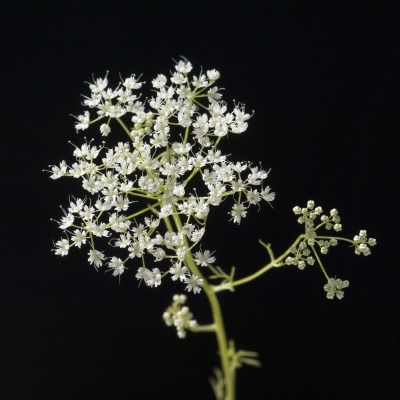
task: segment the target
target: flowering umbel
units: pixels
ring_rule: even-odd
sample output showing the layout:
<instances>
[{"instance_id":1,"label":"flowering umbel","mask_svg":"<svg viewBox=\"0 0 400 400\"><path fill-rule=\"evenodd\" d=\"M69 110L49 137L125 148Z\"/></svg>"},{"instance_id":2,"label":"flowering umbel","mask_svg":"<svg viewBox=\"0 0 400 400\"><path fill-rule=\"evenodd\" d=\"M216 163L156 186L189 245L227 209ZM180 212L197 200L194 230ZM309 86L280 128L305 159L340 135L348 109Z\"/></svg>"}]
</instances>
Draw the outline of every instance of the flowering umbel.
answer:
<instances>
[{"instance_id":1,"label":"flowering umbel","mask_svg":"<svg viewBox=\"0 0 400 400\"><path fill-rule=\"evenodd\" d=\"M249 116L243 104L235 103L231 111L222 98L221 90L215 85L221 74L214 69L195 75L191 74L192 64L183 58L175 66L175 71L168 77L160 73L152 82L151 97L142 100L138 91L145 84L133 74L114 88L109 87L108 77L95 79L89 86L91 93L83 102L89 109L77 117L76 130L83 131L96 124L102 136L112 135L118 128L124 132L127 140L109 148L103 143L96 145L94 139L75 147L73 151L74 160L70 166L64 160L57 166L52 166L52 180L66 176L78 179L86 193L85 197L71 198L62 218L58 222L65 235L55 243L55 254L65 256L73 246L87 252L89 263L98 268L105 264L119 278L127 268L137 270L136 277L150 287L158 287L168 272L174 281L183 282L189 292L199 293L204 282L190 268L185 259L187 252L198 247L205 232L209 211L230 196L234 199L230 214L232 222L240 224L250 206L264 201L271 202L276 196L265 183L268 173L260 166L245 162L232 162L219 148L222 139L230 134L239 134L247 130ZM204 267L216 261L209 250L196 252L196 263ZM97 245L101 239L111 246L111 252ZM154 268L154 262L164 266L166 260L167 267Z\"/></svg>"},{"instance_id":2,"label":"flowering umbel","mask_svg":"<svg viewBox=\"0 0 400 400\"><path fill-rule=\"evenodd\" d=\"M288 256L285 260L285 265L297 265L299 269L304 269L306 265L314 265L316 259L326 278L328 283L324 285L324 289L327 293L327 298L332 300L335 296L339 299L342 299L344 295L343 288L349 286L349 281L340 279L330 278L326 272L321 262L317 252L317 248L321 254L327 254L330 247L336 246L339 241L344 241L352 244L355 248L355 253L358 255L362 254L367 255L371 253L368 245L372 246L376 245L376 240L372 238L368 239L367 234L365 230L361 230L359 235L356 235L353 240L328 234L331 230L338 232L342 231L341 219L337 209L330 210L329 216L322 214L323 211L321 207L315 207L314 201L310 200L305 208L301 208L297 206L293 208L293 212L297 215L301 215L298 219L299 224L304 224L305 232L300 238L297 245L289 249L293 256ZM317 232L323 226L328 232L321 234ZM319 216L320 222L316 222Z\"/></svg>"},{"instance_id":3,"label":"flowering umbel","mask_svg":"<svg viewBox=\"0 0 400 400\"><path fill-rule=\"evenodd\" d=\"M194 76L190 61L183 59L175 64L175 71L168 77L160 73L151 82L152 88L144 100L138 91L145 84L135 74L123 80L114 88L109 87L108 75L89 82L90 96L84 96L84 104L88 109L76 118L76 131L82 131L96 125L99 131L96 135L108 138L121 132L127 141L117 140L116 144L96 143L96 139L87 140L73 149L74 160L69 164L65 161L51 167L51 178L71 177L79 180L86 195L79 197L71 196L62 216L57 222L64 235L53 244L55 255L67 256L72 247L81 249L87 254L89 263L97 269L105 265L119 280L127 269L133 270L136 278L147 286L157 288L167 275L179 285L185 285L186 292L205 293L211 309L212 323L199 325L186 305L187 295L175 294L172 303L162 315L167 326L175 326L179 337L184 338L188 332L212 332L216 335L221 368L216 368L210 381L217 400L231 400L235 398L235 371L244 364L260 366L256 352L236 349L234 341L228 339L217 294L224 290L233 291L239 286L257 279L272 268L295 265L302 270L307 266L319 265L326 279L323 287L328 299L342 299L350 282L328 276L320 258L341 241L351 243L357 255L369 255L376 242L364 229L352 239L336 236L343 229L338 211L333 208L327 216L311 199L303 209L297 206L292 209L305 229L286 251L276 258L270 245L259 241L269 254L271 261L250 275L236 279L234 266L228 274L221 267L213 265L216 261L215 251L201 248L211 209L231 197L228 219L239 225L246 217L250 206L273 201L276 196L265 182L269 173L260 166L247 161L230 161L220 148L224 138L229 135L244 133L251 116L240 102L230 107L222 99L221 89L215 85L221 74L214 69Z\"/></svg>"}]
</instances>

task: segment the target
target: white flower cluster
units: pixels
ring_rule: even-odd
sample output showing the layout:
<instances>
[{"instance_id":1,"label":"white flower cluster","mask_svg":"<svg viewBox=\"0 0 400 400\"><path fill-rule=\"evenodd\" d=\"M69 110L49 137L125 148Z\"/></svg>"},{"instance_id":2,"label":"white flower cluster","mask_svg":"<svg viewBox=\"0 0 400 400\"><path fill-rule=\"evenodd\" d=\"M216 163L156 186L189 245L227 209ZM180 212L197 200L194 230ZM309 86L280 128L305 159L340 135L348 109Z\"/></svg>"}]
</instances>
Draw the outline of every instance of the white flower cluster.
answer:
<instances>
[{"instance_id":1,"label":"white flower cluster","mask_svg":"<svg viewBox=\"0 0 400 400\"><path fill-rule=\"evenodd\" d=\"M197 326L197 322L192 319L194 315L190 312L188 307L184 305L187 299L186 295L173 295L173 302L169 308L163 313L163 318L167 326L175 326L177 330L177 334L179 338L186 338L187 329Z\"/></svg>"},{"instance_id":2,"label":"white flower cluster","mask_svg":"<svg viewBox=\"0 0 400 400\"><path fill-rule=\"evenodd\" d=\"M319 248L321 254L327 254L330 247L338 245L338 240L346 241L355 246L355 253L358 254L370 255L370 250L368 246L375 246L376 240L372 238L368 239L365 230L361 230L359 235L355 236L353 240L340 237L321 235L317 234L317 230L324 226L329 231L333 229L336 233L342 231L341 219L337 210L332 208L329 215L322 215L322 207L315 207L314 201L310 200L305 208L301 208L297 206L292 209L296 215L300 215L298 222L305 225L305 233L297 246L290 249L293 256L288 256L285 260L285 265L297 265L299 269L304 269L306 265L313 265L316 259L310 255L312 250L315 256L317 255L315 248L316 244ZM350 282L328 277L318 257L319 264L327 278L329 282L323 287L327 292L327 297L332 300L335 296L340 299L344 296L342 289L348 286ZM316 223L318 216L320 216L320 222Z\"/></svg>"},{"instance_id":3,"label":"white flower cluster","mask_svg":"<svg viewBox=\"0 0 400 400\"><path fill-rule=\"evenodd\" d=\"M329 247L337 245L337 240L334 238L317 238L316 230L323 226L328 230L333 229L338 232L342 229L342 225L340 223L340 218L336 209L332 209L330 212L330 216L325 215L321 215L323 211L321 207L315 207L315 202L311 200L307 202L307 207L301 208L297 206L293 208L293 212L297 215L301 215L298 219L298 223L305 225L305 232L304 237L300 242L298 246L291 249L291 251L294 255L294 257L290 256L286 258L285 263L288 265L297 265L299 269L304 269L306 265L313 265L315 261L314 257L310 255L311 253L309 246L312 247L316 244L318 245L322 254L327 254ZM315 227L315 222L320 215L321 223Z\"/></svg>"},{"instance_id":4,"label":"white flower cluster","mask_svg":"<svg viewBox=\"0 0 400 400\"><path fill-rule=\"evenodd\" d=\"M376 245L376 240L373 238L367 238L367 234L366 230L360 230L360 233L354 237L355 250L355 254L358 255L362 254L366 256L371 254L370 247L369 249L368 245L372 247Z\"/></svg>"},{"instance_id":5,"label":"white flower cluster","mask_svg":"<svg viewBox=\"0 0 400 400\"><path fill-rule=\"evenodd\" d=\"M311 252L307 245L306 241L302 241L298 246L299 247L292 247L291 249L291 253L293 253L295 257L289 256L285 259L286 266L287 265L296 265L300 269L304 269L307 264L309 265L313 265L315 263L315 259L311 256Z\"/></svg>"},{"instance_id":6,"label":"white flower cluster","mask_svg":"<svg viewBox=\"0 0 400 400\"><path fill-rule=\"evenodd\" d=\"M145 256L150 255L155 263L169 258L168 270L177 281L176 270L180 268L179 280L187 284L186 289L198 293L202 282L190 269L185 260L187 252L198 245L204 234L210 207L219 205L225 198L232 196L235 200L230 212L231 220L239 224L246 215L249 206L258 204L263 200L271 202L276 196L264 182L268 175L263 169L248 162L231 162L218 148L221 138L231 133L242 133L247 129L249 116L242 104L236 104L230 112L215 82L220 76L218 71L210 70L203 74L191 76L192 64L186 60L180 60L169 78L160 74L152 81L153 97L141 102L137 91L144 84L133 75L122 82L114 89L108 87L108 75L89 84L91 95L85 98L84 103L90 110L77 117L76 130L86 130L92 124L99 122L101 135L106 136L119 126L129 140L113 146L95 145L90 141L74 148L75 161L69 166L64 160L57 166L51 166L51 179L67 176L81 180L83 189L87 192L87 197L70 199L69 206L58 224L66 235L55 243L55 254L66 256L71 248L88 246L89 263L97 268L106 263L115 276L121 276L129 260L138 259L140 265L136 277L152 287L158 286L165 275L159 268L148 269L145 265ZM95 245L94 238L105 238L114 249L110 256ZM204 251L204 259L197 257L202 267L216 260L204 261L207 257ZM125 256L120 256L120 248L127 252Z\"/></svg>"},{"instance_id":7,"label":"white flower cluster","mask_svg":"<svg viewBox=\"0 0 400 400\"><path fill-rule=\"evenodd\" d=\"M298 219L298 223L305 225L305 233L308 245L314 245L315 242L316 230L323 226L328 230L334 229L337 233L342 230L342 226L340 223L340 218L336 209L332 209L330 212L330 216L325 215L321 215L323 211L321 207L315 207L314 201L308 200L306 208L301 208L297 206L293 208L293 212L297 215L302 215ZM320 218L322 223L315 227L315 221L320 214L321 216Z\"/></svg>"}]
</instances>

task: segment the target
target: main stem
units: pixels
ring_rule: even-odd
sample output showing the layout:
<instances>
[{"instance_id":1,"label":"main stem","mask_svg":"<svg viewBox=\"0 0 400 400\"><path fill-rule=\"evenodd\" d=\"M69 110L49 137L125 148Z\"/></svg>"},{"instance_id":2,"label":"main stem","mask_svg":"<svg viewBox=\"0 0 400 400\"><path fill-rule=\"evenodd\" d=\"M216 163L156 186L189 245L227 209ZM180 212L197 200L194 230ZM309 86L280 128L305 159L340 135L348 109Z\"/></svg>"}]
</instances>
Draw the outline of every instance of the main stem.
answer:
<instances>
[{"instance_id":1,"label":"main stem","mask_svg":"<svg viewBox=\"0 0 400 400\"><path fill-rule=\"evenodd\" d=\"M224 378L225 394L225 400L235 400L235 370L230 368L228 349L228 342L224 322L220 305L217 295L204 277L200 273L199 277L202 277L204 283L203 288L209 301L211 308L214 322L215 330L218 346L221 365ZM197 274L198 268L193 259L191 252L188 252L185 260L193 271Z\"/></svg>"},{"instance_id":2,"label":"main stem","mask_svg":"<svg viewBox=\"0 0 400 400\"><path fill-rule=\"evenodd\" d=\"M213 289L201 272L194 260L191 251L188 251L185 256L185 262L192 273L193 273L203 280L203 289L207 297L211 307L214 323L219 352L220 359L224 380L225 396L224 400L235 400L235 370L230 367L228 347L228 343L220 304L217 296ZM178 214L175 212L173 216L175 225L180 232L182 229L182 223ZM188 242L184 244L189 248ZM186 237L185 240L187 242Z\"/></svg>"}]
</instances>

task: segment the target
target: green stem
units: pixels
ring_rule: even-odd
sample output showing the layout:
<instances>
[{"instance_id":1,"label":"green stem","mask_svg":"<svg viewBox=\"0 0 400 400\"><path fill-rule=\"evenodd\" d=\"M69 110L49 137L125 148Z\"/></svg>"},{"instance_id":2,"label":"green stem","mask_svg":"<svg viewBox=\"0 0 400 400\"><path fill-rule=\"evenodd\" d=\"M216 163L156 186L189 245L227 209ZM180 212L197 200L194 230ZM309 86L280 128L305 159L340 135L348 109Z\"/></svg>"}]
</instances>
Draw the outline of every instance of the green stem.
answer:
<instances>
[{"instance_id":1,"label":"green stem","mask_svg":"<svg viewBox=\"0 0 400 400\"><path fill-rule=\"evenodd\" d=\"M127 134L131 141L132 141L132 137L130 131L126 126L122 120L118 117L116 119L120 124L124 130Z\"/></svg>"},{"instance_id":2,"label":"green stem","mask_svg":"<svg viewBox=\"0 0 400 400\"><path fill-rule=\"evenodd\" d=\"M329 277L323 266L323 265L314 246L311 246L312 250L323 273L328 281L329 281Z\"/></svg>"},{"instance_id":3,"label":"green stem","mask_svg":"<svg viewBox=\"0 0 400 400\"><path fill-rule=\"evenodd\" d=\"M197 275L201 279L203 279L203 289L208 299L211 309L214 323L213 324L217 340L221 365L224 378L225 390L225 400L235 400L235 368L230 368L228 346L228 342L220 305L218 298L214 289L203 275L194 260L190 249L185 256L185 263L191 272ZM173 215L174 222L178 230L178 232L182 230L182 223L179 216L175 211ZM189 249L189 246L185 238L185 244Z\"/></svg>"},{"instance_id":4,"label":"green stem","mask_svg":"<svg viewBox=\"0 0 400 400\"><path fill-rule=\"evenodd\" d=\"M277 259L273 258L272 252L269 251L271 258L271 262L267 264L262 268L253 274L241 279L225 284L214 287L214 291L217 292L223 290L228 289L228 286L233 287L241 285L249 282L257 278L265 273L270 269L276 267L281 266L281 262L291 253L291 249L297 246L297 244L306 236L302 233L290 247L281 255ZM264 245L268 249L268 245Z\"/></svg>"},{"instance_id":5,"label":"green stem","mask_svg":"<svg viewBox=\"0 0 400 400\"><path fill-rule=\"evenodd\" d=\"M215 324L210 324L208 325L197 325L193 327L187 328L192 332L196 333L203 332L214 332L216 331L216 327Z\"/></svg>"},{"instance_id":6,"label":"green stem","mask_svg":"<svg viewBox=\"0 0 400 400\"><path fill-rule=\"evenodd\" d=\"M162 203L160 202L158 202L154 204L149 206L148 207L141 210L125 218L125 220L128 220L137 217L137 216L142 214L150 210L152 210L157 207Z\"/></svg>"}]
</instances>

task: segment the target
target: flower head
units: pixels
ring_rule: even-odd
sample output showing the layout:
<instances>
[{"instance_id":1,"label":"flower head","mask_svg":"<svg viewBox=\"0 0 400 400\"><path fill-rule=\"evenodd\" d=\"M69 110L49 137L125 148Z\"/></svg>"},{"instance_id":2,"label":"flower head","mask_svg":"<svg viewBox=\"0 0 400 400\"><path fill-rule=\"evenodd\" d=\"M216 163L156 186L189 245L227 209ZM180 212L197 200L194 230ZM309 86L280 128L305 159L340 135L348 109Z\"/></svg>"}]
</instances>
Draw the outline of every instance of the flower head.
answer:
<instances>
[{"instance_id":1,"label":"flower head","mask_svg":"<svg viewBox=\"0 0 400 400\"><path fill-rule=\"evenodd\" d=\"M342 229L341 219L337 209L331 209L329 215L323 215L321 206L316 207L314 201L309 200L306 207L302 208L296 205L293 209L294 214L299 216L298 221L300 224L304 224L305 230L304 234L299 239L298 244L290 249L291 255L287 256L284 262L287 265L297 265L299 269L304 269L306 264L313 265L317 262L325 276L328 277L320 259L317 254L318 247L321 254L327 254L330 248L337 245L339 241L350 242L354 244L356 254L370 255L370 246L376 245L376 241L373 237L368 239L366 230L361 230L359 234L355 236L353 240L337 236L318 231L323 227L328 231L340 232ZM344 294L342 289L348 286L349 282L338 279L328 278L328 282L324 287L329 299L336 297L340 299L343 298ZM315 259L311 254L313 251Z\"/></svg>"},{"instance_id":2,"label":"flower head","mask_svg":"<svg viewBox=\"0 0 400 400\"><path fill-rule=\"evenodd\" d=\"M205 266L214 262L215 258L209 250L203 251L197 250L207 231L207 221L212 207L216 207L229 198L234 199L229 219L238 224L245 218L251 206L273 201L276 194L265 183L269 172L246 161L231 161L220 147L224 137L245 132L252 114L246 111L244 104L234 102L233 107L223 100L221 90L214 84L220 77L219 71L212 69L194 75L191 62L183 58L176 63L175 69L169 77L161 73L151 80L150 91L147 100L141 101L138 90L144 88L143 83L134 74L123 80L114 88L110 85L108 74L89 83L90 94L84 97L85 110L77 118L76 127L77 131L90 129L91 125L98 124L97 135L105 138L122 133L117 145L96 144L94 139L75 146L72 154L74 158L70 164L64 161L57 166L51 166L51 178L72 177L80 182L87 197L70 206L58 224L68 238L56 243L55 254L66 256L71 246L80 249L90 245L88 262L97 268L107 263L114 276L120 277L133 261L142 260L142 265L135 277L152 287L158 287L164 275L157 268L147 269L148 263L170 263L165 268L173 275L171 280L186 283L186 290L199 293L203 282L194 273L185 260L187 252L193 248L197 265ZM162 220L175 221L182 219L185 223L177 223L165 230ZM96 247L101 241L110 247L99 252Z\"/></svg>"}]
</instances>

